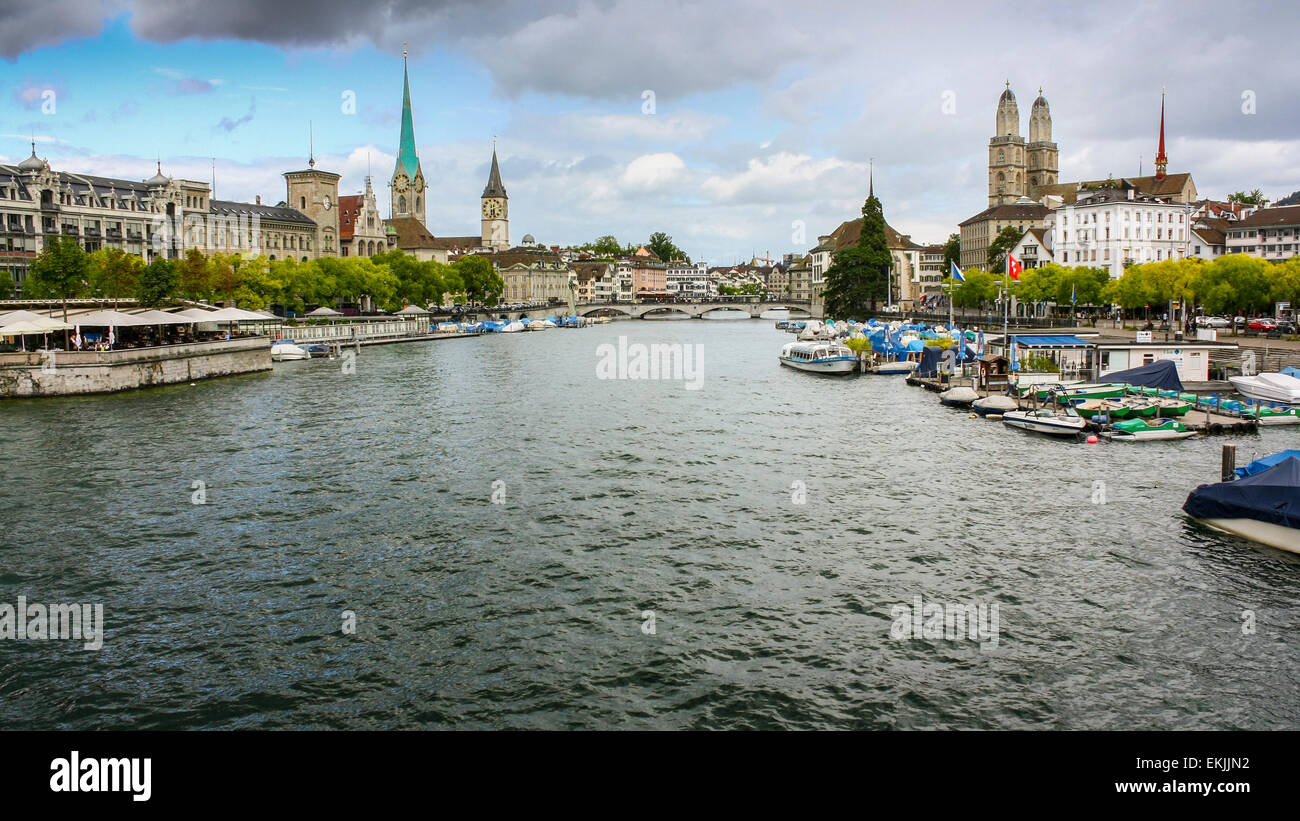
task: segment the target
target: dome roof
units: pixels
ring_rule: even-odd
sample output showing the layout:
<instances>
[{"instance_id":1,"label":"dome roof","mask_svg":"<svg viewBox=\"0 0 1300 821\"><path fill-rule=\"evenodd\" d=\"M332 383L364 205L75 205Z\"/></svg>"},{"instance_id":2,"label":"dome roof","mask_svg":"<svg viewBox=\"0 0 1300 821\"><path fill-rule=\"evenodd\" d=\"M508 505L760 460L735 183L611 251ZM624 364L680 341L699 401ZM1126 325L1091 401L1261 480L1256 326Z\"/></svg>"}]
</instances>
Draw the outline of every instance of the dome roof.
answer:
<instances>
[{"instance_id":1,"label":"dome roof","mask_svg":"<svg viewBox=\"0 0 1300 821\"><path fill-rule=\"evenodd\" d=\"M159 161L157 173L152 177L147 180L145 180L146 184L153 186L162 185L166 185L171 182L171 178L161 173L160 163Z\"/></svg>"},{"instance_id":2,"label":"dome roof","mask_svg":"<svg viewBox=\"0 0 1300 821\"><path fill-rule=\"evenodd\" d=\"M1048 102L1043 95L1041 86L1038 95L1033 104L1033 108L1049 108Z\"/></svg>"},{"instance_id":3,"label":"dome roof","mask_svg":"<svg viewBox=\"0 0 1300 821\"><path fill-rule=\"evenodd\" d=\"M523 243L527 245L531 245L536 243L535 238L530 234L526 234L523 238Z\"/></svg>"},{"instance_id":4,"label":"dome roof","mask_svg":"<svg viewBox=\"0 0 1300 821\"><path fill-rule=\"evenodd\" d=\"M38 172L47 168L47 163L36 156L34 142L33 144L32 153L30 157L24 160L17 166L20 171L27 172Z\"/></svg>"},{"instance_id":5,"label":"dome roof","mask_svg":"<svg viewBox=\"0 0 1300 821\"><path fill-rule=\"evenodd\" d=\"M1004 103L1011 102L1009 103L1016 104L1016 98L1008 83L1006 88L1000 97L999 102Z\"/></svg>"}]
</instances>

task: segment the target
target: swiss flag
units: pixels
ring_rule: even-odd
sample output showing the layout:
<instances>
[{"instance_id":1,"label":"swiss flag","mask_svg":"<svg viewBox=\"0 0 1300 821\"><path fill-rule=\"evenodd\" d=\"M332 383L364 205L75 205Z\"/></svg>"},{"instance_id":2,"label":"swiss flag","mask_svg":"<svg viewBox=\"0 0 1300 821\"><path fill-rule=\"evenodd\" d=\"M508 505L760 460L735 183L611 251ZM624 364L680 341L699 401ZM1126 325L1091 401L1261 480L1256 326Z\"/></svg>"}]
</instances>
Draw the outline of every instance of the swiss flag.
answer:
<instances>
[{"instance_id":1,"label":"swiss flag","mask_svg":"<svg viewBox=\"0 0 1300 821\"><path fill-rule=\"evenodd\" d=\"M1014 255L1009 253L1007 262L1009 278L1019 281L1019 275L1023 270L1023 264Z\"/></svg>"}]
</instances>

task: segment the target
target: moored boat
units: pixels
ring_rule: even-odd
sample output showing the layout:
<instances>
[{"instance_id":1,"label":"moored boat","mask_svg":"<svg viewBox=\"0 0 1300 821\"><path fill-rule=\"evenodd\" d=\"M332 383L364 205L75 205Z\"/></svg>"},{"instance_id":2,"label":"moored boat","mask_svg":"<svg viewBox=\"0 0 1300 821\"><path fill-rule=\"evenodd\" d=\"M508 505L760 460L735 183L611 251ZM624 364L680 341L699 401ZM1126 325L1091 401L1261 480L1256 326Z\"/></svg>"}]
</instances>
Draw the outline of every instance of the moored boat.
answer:
<instances>
[{"instance_id":1,"label":"moored boat","mask_svg":"<svg viewBox=\"0 0 1300 821\"><path fill-rule=\"evenodd\" d=\"M1182 509L1193 519L1214 529L1293 553L1300 553L1300 459L1290 456L1270 467L1240 479L1200 486L1189 494Z\"/></svg>"},{"instance_id":2,"label":"moored boat","mask_svg":"<svg viewBox=\"0 0 1300 821\"><path fill-rule=\"evenodd\" d=\"M1003 423L1013 427L1058 436L1075 436L1084 430L1087 421L1070 407L1063 410L1043 409L1020 411L1008 411L1002 415Z\"/></svg>"},{"instance_id":3,"label":"moored boat","mask_svg":"<svg viewBox=\"0 0 1300 821\"><path fill-rule=\"evenodd\" d=\"M1252 399L1279 402L1290 405L1300 404L1300 379L1283 373L1262 373L1257 375L1245 376L1230 376L1229 380L1237 392Z\"/></svg>"},{"instance_id":4,"label":"moored boat","mask_svg":"<svg viewBox=\"0 0 1300 821\"><path fill-rule=\"evenodd\" d=\"M1058 402L1068 403L1081 399L1095 399L1116 398L1124 395L1128 387L1127 383L1093 383L1089 384L1080 384L1057 389L1055 393Z\"/></svg>"},{"instance_id":5,"label":"moored boat","mask_svg":"<svg viewBox=\"0 0 1300 821\"><path fill-rule=\"evenodd\" d=\"M1008 396L1000 394L996 394L973 401L972 410L981 415L1000 415L1008 411L1018 410L1019 406L1016 400Z\"/></svg>"},{"instance_id":6,"label":"moored boat","mask_svg":"<svg viewBox=\"0 0 1300 821\"><path fill-rule=\"evenodd\" d=\"M831 342L793 342L785 345L779 356L780 363L804 371L829 374L847 374L855 371L858 361L857 356L846 346Z\"/></svg>"},{"instance_id":7,"label":"moored boat","mask_svg":"<svg viewBox=\"0 0 1300 821\"><path fill-rule=\"evenodd\" d=\"M972 388L965 386L958 386L950 389L939 394L939 399L942 404L955 407L969 407L979 398L979 394Z\"/></svg>"},{"instance_id":8,"label":"moored boat","mask_svg":"<svg viewBox=\"0 0 1300 821\"><path fill-rule=\"evenodd\" d=\"M1287 425L1300 423L1300 416L1295 408L1277 408L1260 405L1243 410L1243 415L1257 420L1258 424L1262 426L1268 426Z\"/></svg>"},{"instance_id":9,"label":"moored boat","mask_svg":"<svg viewBox=\"0 0 1300 821\"><path fill-rule=\"evenodd\" d=\"M305 348L296 344L291 340L278 340L271 345L271 359L274 361L289 361L310 359L310 352Z\"/></svg>"},{"instance_id":10,"label":"moored boat","mask_svg":"<svg viewBox=\"0 0 1300 821\"><path fill-rule=\"evenodd\" d=\"M1180 440L1193 437L1197 434L1175 419L1170 418L1157 420L1135 419L1122 420L1114 424L1108 438L1114 441Z\"/></svg>"},{"instance_id":11,"label":"moored boat","mask_svg":"<svg viewBox=\"0 0 1300 821\"><path fill-rule=\"evenodd\" d=\"M1120 401L1108 399L1088 399L1073 405L1074 410L1081 416L1091 420L1103 415L1109 419L1120 419L1127 418L1131 413L1131 408L1126 404Z\"/></svg>"}]
</instances>

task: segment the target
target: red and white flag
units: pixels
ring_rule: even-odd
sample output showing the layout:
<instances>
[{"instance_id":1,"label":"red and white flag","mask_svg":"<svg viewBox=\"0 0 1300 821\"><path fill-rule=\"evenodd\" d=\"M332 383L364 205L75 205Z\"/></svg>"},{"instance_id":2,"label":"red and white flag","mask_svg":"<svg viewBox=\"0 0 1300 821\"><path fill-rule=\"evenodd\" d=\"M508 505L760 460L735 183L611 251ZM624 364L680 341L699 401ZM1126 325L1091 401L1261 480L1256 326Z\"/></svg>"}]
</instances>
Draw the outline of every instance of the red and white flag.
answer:
<instances>
[{"instance_id":1,"label":"red and white flag","mask_svg":"<svg viewBox=\"0 0 1300 821\"><path fill-rule=\"evenodd\" d=\"M1023 269L1022 263L1012 254L1008 253L1007 264L1007 269L1009 277L1014 280L1019 280L1019 276Z\"/></svg>"}]
</instances>

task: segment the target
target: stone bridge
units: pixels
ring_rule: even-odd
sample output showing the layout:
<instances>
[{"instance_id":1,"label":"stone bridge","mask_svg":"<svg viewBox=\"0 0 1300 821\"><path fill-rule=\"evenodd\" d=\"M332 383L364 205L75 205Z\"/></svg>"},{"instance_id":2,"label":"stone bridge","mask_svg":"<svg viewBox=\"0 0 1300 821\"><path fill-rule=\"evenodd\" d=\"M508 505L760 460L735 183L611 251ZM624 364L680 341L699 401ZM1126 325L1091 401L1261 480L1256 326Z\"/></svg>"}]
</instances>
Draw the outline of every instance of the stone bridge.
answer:
<instances>
[{"instance_id":1,"label":"stone bridge","mask_svg":"<svg viewBox=\"0 0 1300 821\"><path fill-rule=\"evenodd\" d=\"M617 315L635 319L665 318L676 315L699 319L709 312L724 310L746 312L752 318L760 318L763 313L776 310L789 310L791 316L802 318L810 317L810 303L786 300L779 302L715 302L693 303L584 303L576 305L578 316Z\"/></svg>"}]
</instances>

